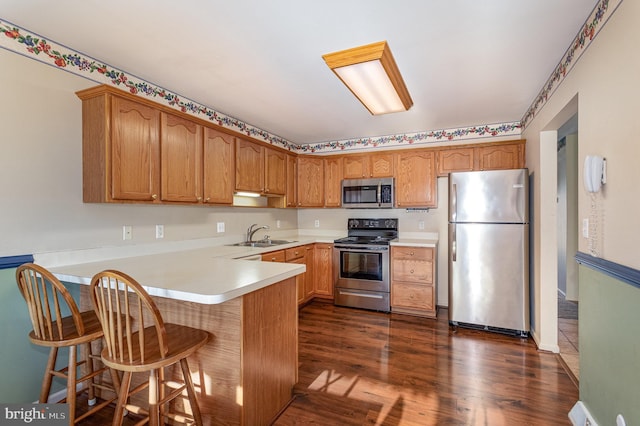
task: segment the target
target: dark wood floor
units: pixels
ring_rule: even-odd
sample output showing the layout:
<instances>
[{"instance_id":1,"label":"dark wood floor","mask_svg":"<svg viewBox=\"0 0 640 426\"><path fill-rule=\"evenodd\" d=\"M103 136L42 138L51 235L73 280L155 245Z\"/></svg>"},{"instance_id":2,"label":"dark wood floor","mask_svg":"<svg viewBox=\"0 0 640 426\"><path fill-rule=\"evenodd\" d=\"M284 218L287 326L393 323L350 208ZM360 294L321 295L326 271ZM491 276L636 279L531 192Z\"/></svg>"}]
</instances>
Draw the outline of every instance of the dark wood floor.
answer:
<instances>
[{"instance_id":1,"label":"dark wood floor","mask_svg":"<svg viewBox=\"0 0 640 426\"><path fill-rule=\"evenodd\" d=\"M567 414L578 399L578 391L555 354L538 351L532 340L467 329L450 330L445 309L439 311L439 318L435 320L337 307L323 302L314 302L300 310L299 325L299 382L295 389L295 398L274 424L278 426L299 425L376 425L383 426L406 425L481 425L485 426L518 425L570 425ZM83 425L110 424L112 410L106 409L98 416L86 420ZM132 424L131 418L125 424Z\"/></svg>"},{"instance_id":2,"label":"dark wood floor","mask_svg":"<svg viewBox=\"0 0 640 426\"><path fill-rule=\"evenodd\" d=\"M424 319L401 315L392 315L337 307L327 304L315 302L300 310L299 382L295 390L296 398L274 424L279 426L308 424L325 425L528 425L570 425L567 414L578 399L578 390L562 367L555 354L539 352L532 340L467 329L449 330L446 309L440 310L438 320Z\"/></svg>"}]
</instances>

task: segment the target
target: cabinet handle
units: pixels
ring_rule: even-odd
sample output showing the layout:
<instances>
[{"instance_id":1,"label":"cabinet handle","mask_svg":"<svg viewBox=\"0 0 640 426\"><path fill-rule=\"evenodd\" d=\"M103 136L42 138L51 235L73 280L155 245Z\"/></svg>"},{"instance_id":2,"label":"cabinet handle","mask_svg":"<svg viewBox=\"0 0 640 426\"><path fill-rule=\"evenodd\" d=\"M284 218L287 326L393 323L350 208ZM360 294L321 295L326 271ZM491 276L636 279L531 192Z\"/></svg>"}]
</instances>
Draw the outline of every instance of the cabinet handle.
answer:
<instances>
[{"instance_id":1,"label":"cabinet handle","mask_svg":"<svg viewBox=\"0 0 640 426\"><path fill-rule=\"evenodd\" d=\"M210 197L208 197L205 199L205 203L206 201L207 203L210 201Z\"/></svg>"},{"instance_id":2,"label":"cabinet handle","mask_svg":"<svg viewBox=\"0 0 640 426\"><path fill-rule=\"evenodd\" d=\"M197 201L201 201L202 199L201 195L200 197L199 195L197 198Z\"/></svg>"},{"instance_id":3,"label":"cabinet handle","mask_svg":"<svg viewBox=\"0 0 640 426\"><path fill-rule=\"evenodd\" d=\"M272 262L275 262L276 260L276 259L274 256L272 259Z\"/></svg>"},{"instance_id":4,"label":"cabinet handle","mask_svg":"<svg viewBox=\"0 0 640 426\"><path fill-rule=\"evenodd\" d=\"M411 271L410 269L410 273L413 274L414 272L413 268Z\"/></svg>"},{"instance_id":5,"label":"cabinet handle","mask_svg":"<svg viewBox=\"0 0 640 426\"><path fill-rule=\"evenodd\" d=\"M158 199L157 198L157 194L152 194L151 198L154 200Z\"/></svg>"},{"instance_id":6,"label":"cabinet handle","mask_svg":"<svg viewBox=\"0 0 640 426\"><path fill-rule=\"evenodd\" d=\"M414 256L414 252L410 252L410 256Z\"/></svg>"}]
</instances>

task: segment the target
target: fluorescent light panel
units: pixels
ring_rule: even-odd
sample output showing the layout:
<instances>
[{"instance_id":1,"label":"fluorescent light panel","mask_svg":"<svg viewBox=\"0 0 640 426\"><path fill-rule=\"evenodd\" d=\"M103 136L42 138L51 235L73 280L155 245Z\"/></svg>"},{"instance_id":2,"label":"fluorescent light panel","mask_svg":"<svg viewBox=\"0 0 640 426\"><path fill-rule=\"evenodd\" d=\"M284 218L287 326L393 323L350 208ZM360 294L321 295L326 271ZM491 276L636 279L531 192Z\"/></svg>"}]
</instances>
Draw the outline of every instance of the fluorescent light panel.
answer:
<instances>
[{"instance_id":1,"label":"fluorescent light panel","mask_svg":"<svg viewBox=\"0 0 640 426\"><path fill-rule=\"evenodd\" d=\"M376 115L409 110L413 103L388 46L385 41L371 44L325 55L323 57L326 63L372 114Z\"/></svg>"}]
</instances>

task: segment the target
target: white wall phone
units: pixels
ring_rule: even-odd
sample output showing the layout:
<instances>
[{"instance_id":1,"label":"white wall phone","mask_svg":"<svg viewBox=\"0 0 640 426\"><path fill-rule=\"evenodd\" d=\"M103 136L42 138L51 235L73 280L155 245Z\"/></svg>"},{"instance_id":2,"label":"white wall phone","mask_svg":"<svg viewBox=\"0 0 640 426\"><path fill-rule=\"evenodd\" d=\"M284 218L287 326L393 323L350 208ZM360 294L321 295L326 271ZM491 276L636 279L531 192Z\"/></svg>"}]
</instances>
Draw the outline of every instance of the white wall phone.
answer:
<instances>
[{"instance_id":1,"label":"white wall phone","mask_svg":"<svg viewBox=\"0 0 640 426\"><path fill-rule=\"evenodd\" d=\"M606 161L603 157L595 156L588 156L585 158L583 174L584 186L587 192L594 193L598 192L602 184L606 183Z\"/></svg>"}]
</instances>

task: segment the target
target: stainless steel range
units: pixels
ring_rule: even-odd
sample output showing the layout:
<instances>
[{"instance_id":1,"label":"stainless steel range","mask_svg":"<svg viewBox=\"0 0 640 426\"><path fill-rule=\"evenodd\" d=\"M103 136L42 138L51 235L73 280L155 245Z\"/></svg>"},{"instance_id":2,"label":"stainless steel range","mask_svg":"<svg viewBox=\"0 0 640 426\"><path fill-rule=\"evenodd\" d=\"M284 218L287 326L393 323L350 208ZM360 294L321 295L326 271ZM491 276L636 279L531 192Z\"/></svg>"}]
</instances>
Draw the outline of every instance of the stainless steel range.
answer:
<instances>
[{"instance_id":1,"label":"stainless steel range","mask_svg":"<svg viewBox=\"0 0 640 426\"><path fill-rule=\"evenodd\" d=\"M357 219L348 219L348 237L334 240L335 298L333 302L337 305L389 312L390 306L389 246L391 241L397 239L398 233L398 219Z\"/></svg>"}]
</instances>

